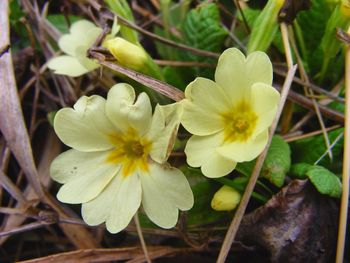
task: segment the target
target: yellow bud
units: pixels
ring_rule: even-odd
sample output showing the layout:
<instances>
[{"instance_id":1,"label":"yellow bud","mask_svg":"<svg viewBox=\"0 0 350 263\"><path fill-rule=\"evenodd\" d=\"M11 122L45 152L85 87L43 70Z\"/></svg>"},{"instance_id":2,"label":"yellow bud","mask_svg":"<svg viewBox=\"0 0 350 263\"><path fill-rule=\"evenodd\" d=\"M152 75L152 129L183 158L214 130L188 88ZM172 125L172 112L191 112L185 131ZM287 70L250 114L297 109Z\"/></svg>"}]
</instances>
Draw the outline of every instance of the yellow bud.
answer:
<instances>
[{"instance_id":1,"label":"yellow bud","mask_svg":"<svg viewBox=\"0 0 350 263\"><path fill-rule=\"evenodd\" d=\"M211 202L211 206L214 210L219 211L229 211L235 209L236 207L239 203L241 199L241 197L240 193L233 188L225 185L222 187L215 193L213 198Z\"/></svg>"},{"instance_id":2,"label":"yellow bud","mask_svg":"<svg viewBox=\"0 0 350 263\"><path fill-rule=\"evenodd\" d=\"M147 54L142 47L136 45L120 37L117 37L113 39L107 40L104 44L111 53L118 61L121 65L135 70L139 70L143 68L149 59Z\"/></svg>"}]
</instances>

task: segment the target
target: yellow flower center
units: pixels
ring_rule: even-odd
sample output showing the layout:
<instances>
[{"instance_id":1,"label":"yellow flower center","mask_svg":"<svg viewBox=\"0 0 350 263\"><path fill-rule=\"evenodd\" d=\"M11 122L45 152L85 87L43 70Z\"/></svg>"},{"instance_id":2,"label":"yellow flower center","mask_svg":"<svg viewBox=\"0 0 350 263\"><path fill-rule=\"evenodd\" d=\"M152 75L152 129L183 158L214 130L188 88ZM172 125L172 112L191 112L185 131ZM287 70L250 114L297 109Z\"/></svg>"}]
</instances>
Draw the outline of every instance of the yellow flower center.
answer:
<instances>
[{"instance_id":1,"label":"yellow flower center","mask_svg":"<svg viewBox=\"0 0 350 263\"><path fill-rule=\"evenodd\" d=\"M250 106L246 101L242 100L229 112L222 114L224 126L225 141L231 141L229 142L238 141L246 141L252 134L256 126L257 116Z\"/></svg>"},{"instance_id":2,"label":"yellow flower center","mask_svg":"<svg viewBox=\"0 0 350 263\"><path fill-rule=\"evenodd\" d=\"M108 156L107 161L108 163L122 164L122 172L124 176L130 175L137 169L144 171L148 171L148 157L151 147L151 142L144 138L140 138L136 131L134 129L130 129L124 134L119 133L113 134L109 136L110 140L115 147Z\"/></svg>"}]
</instances>

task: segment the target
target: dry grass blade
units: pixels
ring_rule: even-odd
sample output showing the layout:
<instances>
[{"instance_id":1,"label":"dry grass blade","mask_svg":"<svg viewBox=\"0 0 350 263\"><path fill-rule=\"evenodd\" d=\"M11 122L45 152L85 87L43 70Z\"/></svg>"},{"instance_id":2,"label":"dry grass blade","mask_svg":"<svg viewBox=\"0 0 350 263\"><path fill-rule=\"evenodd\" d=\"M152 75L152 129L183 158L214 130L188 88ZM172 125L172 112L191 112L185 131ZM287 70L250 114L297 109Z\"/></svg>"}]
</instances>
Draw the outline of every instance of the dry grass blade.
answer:
<instances>
[{"instance_id":1,"label":"dry grass blade","mask_svg":"<svg viewBox=\"0 0 350 263\"><path fill-rule=\"evenodd\" d=\"M273 136L277 127L278 122L286 100L288 95L291 84L297 68L297 66L293 66L288 73L282 89L280 102L278 108L276 116L272 125L271 125L268 143L267 144L264 150L260 155L257 160L253 171L251 175L248 183L239 205L237 209L233 219L227 232L217 260L218 263L224 263L228 254L242 219L249 201L257 180L268 150L270 144Z\"/></svg>"},{"instance_id":2,"label":"dry grass blade","mask_svg":"<svg viewBox=\"0 0 350 263\"><path fill-rule=\"evenodd\" d=\"M345 130L344 143L343 166L342 181L343 189L342 187L341 207L340 212L338 234L337 249L336 258L336 262L339 263L343 262L345 243L347 225L347 221L349 198L349 191L350 169L350 140L349 136L350 132L350 46L347 46L345 60L345 94L346 98L345 111ZM350 27L347 32L350 33Z\"/></svg>"},{"instance_id":3,"label":"dry grass blade","mask_svg":"<svg viewBox=\"0 0 350 263\"><path fill-rule=\"evenodd\" d=\"M24 261L18 263L39 263L62 262L68 263L85 262L99 262L120 261L131 260L127 262L144 262L144 257L142 249L137 247L131 247L127 248L100 249L90 249L80 250L69 252L61 253L40 258ZM194 249L177 249L170 247L151 247L149 248L152 259L181 252L189 252ZM142 260L139 259L142 257Z\"/></svg>"},{"instance_id":4,"label":"dry grass blade","mask_svg":"<svg viewBox=\"0 0 350 263\"><path fill-rule=\"evenodd\" d=\"M12 61L11 52L5 52L0 58L0 81L1 85L0 92L0 99L2 103L0 114L0 129L8 145L24 172L28 180L40 198L43 198L43 190L39 180L37 171L34 163L32 151L27 131L25 125L18 96ZM0 47L5 46L9 44L9 1L5 0L6 1L0 1L0 26L1 30L0 35Z\"/></svg>"},{"instance_id":5,"label":"dry grass blade","mask_svg":"<svg viewBox=\"0 0 350 263\"><path fill-rule=\"evenodd\" d=\"M11 180L0 170L0 184L3 188L7 190L8 193L19 202L21 203L25 203L26 201L26 200L22 193L17 187L15 184L13 184Z\"/></svg>"}]
</instances>

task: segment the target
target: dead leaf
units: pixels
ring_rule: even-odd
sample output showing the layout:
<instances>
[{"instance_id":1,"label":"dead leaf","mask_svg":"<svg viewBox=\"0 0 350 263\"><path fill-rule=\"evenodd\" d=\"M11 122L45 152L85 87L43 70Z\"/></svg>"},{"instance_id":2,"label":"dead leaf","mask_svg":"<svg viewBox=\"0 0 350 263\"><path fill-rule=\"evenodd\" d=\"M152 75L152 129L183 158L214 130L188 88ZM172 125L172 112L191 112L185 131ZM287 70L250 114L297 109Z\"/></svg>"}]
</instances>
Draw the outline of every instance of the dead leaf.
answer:
<instances>
[{"instance_id":1,"label":"dead leaf","mask_svg":"<svg viewBox=\"0 0 350 263\"><path fill-rule=\"evenodd\" d=\"M239 229L237 240L243 241L244 243L257 244L268 251L271 256L271 262L282 262L286 263L293 262L297 263L302 262L311 262L315 263L332 262L336 244L337 234L338 212L334 200L318 193L312 185L306 180L294 180L284 188L264 205L244 217Z\"/></svg>"}]
</instances>

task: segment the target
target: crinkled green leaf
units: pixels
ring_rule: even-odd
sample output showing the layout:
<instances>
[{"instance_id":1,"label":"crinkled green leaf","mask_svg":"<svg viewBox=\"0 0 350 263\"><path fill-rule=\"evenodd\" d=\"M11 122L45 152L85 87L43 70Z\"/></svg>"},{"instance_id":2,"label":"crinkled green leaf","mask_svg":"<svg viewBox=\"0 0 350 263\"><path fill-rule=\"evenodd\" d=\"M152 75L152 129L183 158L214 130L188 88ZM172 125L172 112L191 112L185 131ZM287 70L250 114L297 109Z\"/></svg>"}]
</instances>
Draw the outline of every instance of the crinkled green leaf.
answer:
<instances>
[{"instance_id":1,"label":"crinkled green leaf","mask_svg":"<svg viewBox=\"0 0 350 263\"><path fill-rule=\"evenodd\" d=\"M333 173L327 169L321 166L304 163L298 163L291 166L290 173L291 175L299 179L304 179L309 178L314 185L320 193L328 195L334 197L340 197L342 190L341 182L338 177Z\"/></svg>"},{"instance_id":2,"label":"crinkled green leaf","mask_svg":"<svg viewBox=\"0 0 350 263\"><path fill-rule=\"evenodd\" d=\"M221 52L227 33L222 27L220 17L218 6L213 3L209 4L205 3L190 11L187 15L180 27L183 35L182 43L196 48L214 52ZM181 51L179 54L180 60L212 63L216 63L215 59L195 55L191 52ZM213 78L214 69L200 68L195 68L195 74L205 77Z\"/></svg>"},{"instance_id":3,"label":"crinkled green leaf","mask_svg":"<svg viewBox=\"0 0 350 263\"><path fill-rule=\"evenodd\" d=\"M342 191L342 185L340 179L333 173L327 169L321 166L316 165L312 165L305 163L298 163L293 165L290 171L290 174L295 177L300 179L304 179L308 178L311 182L321 194L330 195L328 196L340 198Z\"/></svg>"},{"instance_id":4,"label":"crinkled green leaf","mask_svg":"<svg viewBox=\"0 0 350 263\"><path fill-rule=\"evenodd\" d=\"M260 176L261 176L269 180L270 182L278 187L282 186L284 182L286 173L289 171L291 163L291 155L289 145L279 136L274 136L273 138L262 168ZM237 164L236 170L249 177L251 173L255 164L255 159L254 161L241 163Z\"/></svg>"},{"instance_id":5,"label":"crinkled green leaf","mask_svg":"<svg viewBox=\"0 0 350 263\"><path fill-rule=\"evenodd\" d=\"M325 168L320 166L313 166L315 167L311 169L306 173L311 182L312 182L320 193L331 196L331 197L335 197L339 198L341 196L342 190L342 185L338 177L334 174Z\"/></svg>"}]
</instances>

